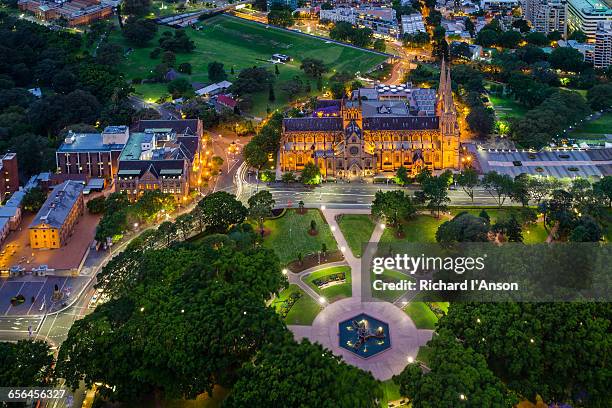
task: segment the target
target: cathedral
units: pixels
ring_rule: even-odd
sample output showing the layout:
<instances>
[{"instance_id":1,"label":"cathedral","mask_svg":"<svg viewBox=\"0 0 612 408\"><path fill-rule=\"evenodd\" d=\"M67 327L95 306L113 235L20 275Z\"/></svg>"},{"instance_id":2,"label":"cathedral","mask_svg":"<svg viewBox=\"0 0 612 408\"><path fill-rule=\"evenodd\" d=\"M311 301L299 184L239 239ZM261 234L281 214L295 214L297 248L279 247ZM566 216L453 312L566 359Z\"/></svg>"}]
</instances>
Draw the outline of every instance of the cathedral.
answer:
<instances>
[{"instance_id":1,"label":"cathedral","mask_svg":"<svg viewBox=\"0 0 612 408\"><path fill-rule=\"evenodd\" d=\"M459 128L451 88L450 67L446 67L443 60L442 64L438 94L434 89L416 88L409 83L404 85L378 85L372 88L363 88L354 91L348 100L319 100L310 118L284 118L280 150L281 171L301 171L306 163L313 162L320 168L322 177L353 179L393 173L403 165L410 174L417 175L424 167L432 170L459 169Z\"/></svg>"}]
</instances>

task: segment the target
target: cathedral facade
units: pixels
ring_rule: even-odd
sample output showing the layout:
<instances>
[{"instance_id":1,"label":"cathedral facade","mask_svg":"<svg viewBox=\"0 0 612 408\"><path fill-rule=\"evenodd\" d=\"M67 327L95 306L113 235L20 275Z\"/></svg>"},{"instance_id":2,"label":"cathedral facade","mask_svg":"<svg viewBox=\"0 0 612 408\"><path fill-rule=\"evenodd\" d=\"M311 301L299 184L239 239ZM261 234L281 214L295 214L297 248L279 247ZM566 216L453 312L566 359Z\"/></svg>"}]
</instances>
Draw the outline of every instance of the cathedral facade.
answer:
<instances>
[{"instance_id":1,"label":"cathedral facade","mask_svg":"<svg viewBox=\"0 0 612 408\"><path fill-rule=\"evenodd\" d=\"M282 171L300 172L306 163L313 162L319 167L322 176L349 179L373 176L387 172L392 173L402 166L415 176L424 168L432 170L459 169L459 127L451 89L450 68L446 68L443 61L439 89L414 88L410 85L379 85L373 88L363 88L353 92L350 100L320 100L311 117L284 119L280 150L280 165Z\"/></svg>"}]
</instances>

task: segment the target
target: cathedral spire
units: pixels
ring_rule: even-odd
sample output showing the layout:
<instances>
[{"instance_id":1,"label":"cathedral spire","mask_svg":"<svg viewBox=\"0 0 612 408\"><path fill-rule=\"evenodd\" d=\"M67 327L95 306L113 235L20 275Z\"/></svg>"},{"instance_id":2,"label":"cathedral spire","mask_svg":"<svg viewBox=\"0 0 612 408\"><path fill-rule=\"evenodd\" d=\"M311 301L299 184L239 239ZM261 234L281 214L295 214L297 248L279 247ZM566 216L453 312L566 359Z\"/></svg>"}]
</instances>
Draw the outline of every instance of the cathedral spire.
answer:
<instances>
[{"instance_id":1,"label":"cathedral spire","mask_svg":"<svg viewBox=\"0 0 612 408\"><path fill-rule=\"evenodd\" d=\"M439 96L441 99L444 92L445 85L446 67L445 60L446 59L442 58L440 74L439 86L438 91Z\"/></svg>"},{"instance_id":2,"label":"cathedral spire","mask_svg":"<svg viewBox=\"0 0 612 408\"><path fill-rule=\"evenodd\" d=\"M444 97L444 106L445 112L454 112L455 107L454 106L452 94L452 90L451 71L448 67L447 74L445 84L444 94L443 99Z\"/></svg>"}]
</instances>

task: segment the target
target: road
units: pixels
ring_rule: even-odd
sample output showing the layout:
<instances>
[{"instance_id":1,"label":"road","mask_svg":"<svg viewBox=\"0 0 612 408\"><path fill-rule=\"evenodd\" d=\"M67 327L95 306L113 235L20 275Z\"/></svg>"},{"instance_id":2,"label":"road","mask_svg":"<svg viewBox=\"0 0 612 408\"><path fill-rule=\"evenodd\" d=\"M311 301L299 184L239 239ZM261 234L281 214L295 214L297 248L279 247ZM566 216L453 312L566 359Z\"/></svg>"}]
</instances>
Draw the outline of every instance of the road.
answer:
<instances>
[{"instance_id":1,"label":"road","mask_svg":"<svg viewBox=\"0 0 612 408\"><path fill-rule=\"evenodd\" d=\"M384 191L401 189L412 194L420 188L416 184L403 187L392 184L376 184L365 182L351 182L325 183L315 187L305 186L298 183L285 184L281 183L257 183L255 174L249 174L245 164L238 171L239 176L237 180L239 184L237 190L240 199L244 202L253 194L260 189L266 189L270 191L279 207L289 206L296 207L299 201L303 201L306 207L319 207L323 205L327 208L351 208L356 209L370 207L377 191ZM449 190L449 196L452 205L458 206L467 205L496 206L498 202L483 189L476 189L474 196L474 202L460 189ZM511 204L507 199L506 204Z\"/></svg>"}]
</instances>

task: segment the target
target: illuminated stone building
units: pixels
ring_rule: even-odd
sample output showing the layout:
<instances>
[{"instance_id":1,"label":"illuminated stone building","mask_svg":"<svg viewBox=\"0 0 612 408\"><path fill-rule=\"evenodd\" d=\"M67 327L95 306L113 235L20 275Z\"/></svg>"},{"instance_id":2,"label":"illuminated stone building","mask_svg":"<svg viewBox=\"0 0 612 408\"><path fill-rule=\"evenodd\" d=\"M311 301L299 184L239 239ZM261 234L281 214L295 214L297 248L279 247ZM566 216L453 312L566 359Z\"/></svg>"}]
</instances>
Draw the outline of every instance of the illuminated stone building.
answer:
<instances>
[{"instance_id":1,"label":"illuminated stone building","mask_svg":"<svg viewBox=\"0 0 612 408\"><path fill-rule=\"evenodd\" d=\"M323 177L334 177L350 179L372 176L386 172L394 172L403 165L413 175L425 168L432 170L459 169L459 127L451 89L450 68L446 68L443 61L438 94L434 89L414 88L410 84L394 86L380 85L374 88L364 88L354 91L350 100L321 100L311 117L284 119L280 151L282 171L301 171L307 162L317 163Z\"/></svg>"}]
</instances>

